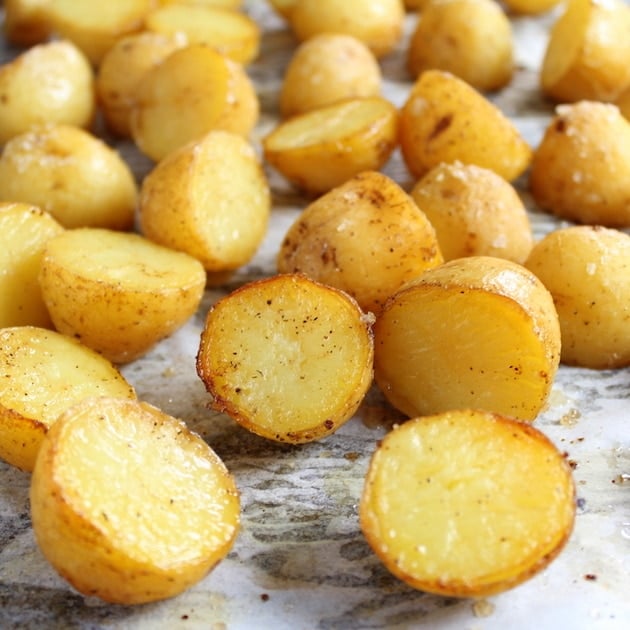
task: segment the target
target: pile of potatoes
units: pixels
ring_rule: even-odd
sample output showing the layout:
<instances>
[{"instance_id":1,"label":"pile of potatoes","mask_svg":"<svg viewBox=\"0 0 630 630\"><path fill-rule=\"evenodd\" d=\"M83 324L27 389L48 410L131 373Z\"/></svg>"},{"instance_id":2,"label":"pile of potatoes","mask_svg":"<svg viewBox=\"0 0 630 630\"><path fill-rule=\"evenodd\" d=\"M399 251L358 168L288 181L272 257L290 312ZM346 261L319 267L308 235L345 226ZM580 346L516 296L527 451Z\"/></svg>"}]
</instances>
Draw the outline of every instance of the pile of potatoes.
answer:
<instances>
[{"instance_id":1,"label":"pile of potatoes","mask_svg":"<svg viewBox=\"0 0 630 630\"><path fill-rule=\"evenodd\" d=\"M482 596L510 588L541 570L562 548L571 533L576 503L570 469L554 445L532 424L547 403L560 364L601 370L630 366L630 216L630 6L622 1L571 0L561 8L556 0L347 0L269 0L270 9L295 39L274 101L262 98L250 68L261 61L262 29L239 0L123 0L79 4L70 0L4 0L4 34L15 55L0 68L0 366L0 458L32 474L32 522L39 545L58 572L81 592L126 605L172 597L201 579L232 547L239 529L240 507L235 480L211 448L180 421L139 400L118 367L139 359L198 313L206 286L221 285L253 259L268 233L275 201L271 178L281 176L299 197L302 208L277 245L276 274L230 291L204 314L195 367L211 397L211 406L259 436L296 445L331 435L353 417L371 386L376 385L392 408L409 418L375 447L359 509L360 525L375 552L393 573L416 588L453 596ZM511 17L556 11L539 77L540 95L550 106L548 127L538 145L533 147L491 98L517 74ZM398 106L387 98L385 61L401 59L409 90ZM483 563L471 543L449 556L440 535L450 526L484 540ZM541 210L557 216L559 228L535 242L529 212ZM146 165L140 176L114 148L129 142ZM410 179L398 182L384 172L397 151ZM511 510L489 530L487 516L499 504ZM517 464L533 471L525 486L509 468ZM129 500L142 504L141 519L129 524ZM427 524L417 506L422 501L440 515ZM487 454L496 445L512 454L511 464ZM159 536L134 535L158 521ZM428 480L420 492L410 491L412 478ZM536 207L525 207L523 189L529 192ZM507 536L518 521L522 539Z\"/></svg>"}]
</instances>

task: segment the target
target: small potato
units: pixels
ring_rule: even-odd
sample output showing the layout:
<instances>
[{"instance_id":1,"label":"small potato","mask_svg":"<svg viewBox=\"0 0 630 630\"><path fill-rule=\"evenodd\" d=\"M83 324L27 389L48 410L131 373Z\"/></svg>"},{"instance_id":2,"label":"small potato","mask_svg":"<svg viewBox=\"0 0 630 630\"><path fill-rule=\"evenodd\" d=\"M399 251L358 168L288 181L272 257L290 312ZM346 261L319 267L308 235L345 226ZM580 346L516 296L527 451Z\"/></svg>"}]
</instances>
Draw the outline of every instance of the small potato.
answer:
<instances>
[{"instance_id":1,"label":"small potato","mask_svg":"<svg viewBox=\"0 0 630 630\"><path fill-rule=\"evenodd\" d=\"M76 340L53 331L31 326L6 327L0 330L0 367L3 377L0 381L0 457L12 465L26 471L32 471L35 464L36 457L46 433L63 411L76 403L91 396L111 396L121 398L135 398L135 391L112 364L103 357Z\"/></svg>"},{"instance_id":2,"label":"small potato","mask_svg":"<svg viewBox=\"0 0 630 630\"><path fill-rule=\"evenodd\" d=\"M167 247L187 253L199 260L209 272L233 271L250 260L266 234L271 208L271 196L267 181L253 147L242 137L228 132L214 131L168 155L144 179L141 190L139 216L141 231L150 239Z\"/></svg>"},{"instance_id":3,"label":"small potato","mask_svg":"<svg viewBox=\"0 0 630 630\"><path fill-rule=\"evenodd\" d=\"M369 170L378 170L386 163L397 144L398 124L398 112L394 105L379 96L349 99L302 114L282 122L263 139L264 158L288 180L298 187L313 194L321 194L341 184L362 171Z\"/></svg>"},{"instance_id":4,"label":"small potato","mask_svg":"<svg viewBox=\"0 0 630 630\"><path fill-rule=\"evenodd\" d=\"M51 33L51 29L47 12L47 7L50 0L4 0L4 19L3 28L6 39L9 43L19 46L31 46L42 43L48 39Z\"/></svg>"},{"instance_id":5,"label":"small potato","mask_svg":"<svg viewBox=\"0 0 630 630\"><path fill-rule=\"evenodd\" d=\"M247 137L255 126L259 113L259 102L252 83L242 66L204 44L188 45L174 52L160 64L148 72L140 83L130 120L132 136L141 151L154 160L159 161L172 151L214 130L224 130Z\"/></svg>"},{"instance_id":6,"label":"small potato","mask_svg":"<svg viewBox=\"0 0 630 630\"><path fill-rule=\"evenodd\" d=\"M63 232L63 227L49 214L34 206L20 203L0 203L0 328L12 326L29 325L51 327L52 323L42 298L38 278L44 247L47 240Z\"/></svg>"},{"instance_id":7,"label":"small potato","mask_svg":"<svg viewBox=\"0 0 630 630\"><path fill-rule=\"evenodd\" d=\"M185 46L187 41L183 33L170 36L144 31L123 37L116 42L104 56L98 70L95 83L97 99L108 128L117 135L124 137L131 137L130 119L131 111L134 105L139 84L146 73L161 62L174 51Z\"/></svg>"},{"instance_id":8,"label":"small potato","mask_svg":"<svg viewBox=\"0 0 630 630\"><path fill-rule=\"evenodd\" d=\"M258 56L261 34L257 23L242 12L217 7L207 4L173 3L151 11L146 17L145 28L149 31L171 36L182 32L191 44L207 44L234 61L244 64L250 63Z\"/></svg>"},{"instance_id":9,"label":"small potato","mask_svg":"<svg viewBox=\"0 0 630 630\"><path fill-rule=\"evenodd\" d=\"M560 328L552 296L532 272L513 262L493 257L473 256L450 261L426 271L416 280L408 283L389 299L375 323L375 376L377 384L391 404L410 417L472 407L507 415L526 421L533 421L548 399L560 359Z\"/></svg>"},{"instance_id":10,"label":"small potato","mask_svg":"<svg viewBox=\"0 0 630 630\"><path fill-rule=\"evenodd\" d=\"M58 331L77 338L115 363L128 362L146 353L155 343L173 333L189 319L198 307L204 291L206 277L201 263L188 255L165 248L136 234L92 228L81 228L67 231L47 241L41 266L40 284L45 304Z\"/></svg>"},{"instance_id":11,"label":"small potato","mask_svg":"<svg viewBox=\"0 0 630 630\"><path fill-rule=\"evenodd\" d=\"M630 365L630 235L617 230L590 226L572 226L552 231L536 244L525 264L543 283L551 293L559 316L562 344L561 361L566 364L598 369L617 368Z\"/></svg>"},{"instance_id":12,"label":"small potato","mask_svg":"<svg viewBox=\"0 0 630 630\"><path fill-rule=\"evenodd\" d=\"M53 426L44 440L31 480L30 496L33 531L42 552L59 574L81 593L117 604L132 605L174 597L200 580L231 550L240 526L240 503L235 481L214 451L182 422L146 403L112 398L91 398L68 409Z\"/></svg>"},{"instance_id":13,"label":"small potato","mask_svg":"<svg viewBox=\"0 0 630 630\"><path fill-rule=\"evenodd\" d=\"M392 52L402 38L404 18L404 8L401 0L321 0L299 0L289 12L290 24L298 40L303 41L319 33L334 32L352 35L366 44L378 59Z\"/></svg>"},{"instance_id":14,"label":"small potato","mask_svg":"<svg viewBox=\"0 0 630 630\"><path fill-rule=\"evenodd\" d=\"M584 101L576 104L558 106L556 112L533 156L529 180L530 189L538 206L556 215L579 223L604 225L610 227L630 227L630 124L613 105L595 102Z\"/></svg>"},{"instance_id":15,"label":"small potato","mask_svg":"<svg viewBox=\"0 0 630 630\"><path fill-rule=\"evenodd\" d=\"M66 228L92 226L123 230L132 227L137 199L137 186L131 170L118 154L103 142L82 129L67 125L45 125L15 137L6 144L0 159L0 199L18 201L35 205L48 212Z\"/></svg>"},{"instance_id":16,"label":"small potato","mask_svg":"<svg viewBox=\"0 0 630 630\"><path fill-rule=\"evenodd\" d=\"M286 234L277 258L279 273L300 272L318 281L345 291L355 298L364 311L378 312L388 298L407 281L418 277L427 269L435 267L443 262L435 231L424 214L397 183L381 173L369 171L358 175L312 202L298 217Z\"/></svg>"},{"instance_id":17,"label":"small potato","mask_svg":"<svg viewBox=\"0 0 630 630\"><path fill-rule=\"evenodd\" d=\"M322 438L334 432L354 414L372 382L373 343L369 318L365 317L354 300L344 293L298 274L276 276L244 285L216 303L207 316L197 356L197 373L213 397L212 408L229 415L239 424L256 434L272 440L297 444Z\"/></svg>"},{"instance_id":18,"label":"small potato","mask_svg":"<svg viewBox=\"0 0 630 630\"><path fill-rule=\"evenodd\" d=\"M583 100L614 101L624 89L630 86L630 6L623 0L569 0L565 10L552 27L541 69L540 78L543 92L554 101L565 103Z\"/></svg>"},{"instance_id":19,"label":"small potato","mask_svg":"<svg viewBox=\"0 0 630 630\"><path fill-rule=\"evenodd\" d=\"M539 573L560 553L571 535L575 517L575 488L570 468L564 456L543 433L531 426L501 415L475 410L458 410L426 417L419 417L397 426L380 442L370 462L359 509L361 527L368 542L389 571L413 588L450 597L485 597L512 588Z\"/></svg>"},{"instance_id":20,"label":"small potato","mask_svg":"<svg viewBox=\"0 0 630 630\"><path fill-rule=\"evenodd\" d=\"M535 15L547 12L549 11L565 0L502 0L503 4L513 13L524 15Z\"/></svg>"},{"instance_id":21,"label":"small potato","mask_svg":"<svg viewBox=\"0 0 630 630\"><path fill-rule=\"evenodd\" d=\"M444 163L435 167L417 182L411 192L411 196L433 226L445 261L465 256L482 255L501 257L522 264L531 250L533 239L531 226L526 208L512 185L492 171L471 164L467 165L456 162L451 164Z\"/></svg>"},{"instance_id":22,"label":"small potato","mask_svg":"<svg viewBox=\"0 0 630 630\"><path fill-rule=\"evenodd\" d=\"M13 137L45 123L61 123L84 127L90 127L95 114L94 77L92 69L84 55L69 41L55 41L33 47L0 67L0 145L4 144Z\"/></svg>"},{"instance_id":23,"label":"small potato","mask_svg":"<svg viewBox=\"0 0 630 630\"><path fill-rule=\"evenodd\" d=\"M450 72L480 91L492 91L503 87L510 82L514 69L514 45L511 24L500 5L494 0L431 0L423 9L408 46L407 55L407 67L414 78L426 70L438 69Z\"/></svg>"},{"instance_id":24,"label":"small potato","mask_svg":"<svg viewBox=\"0 0 630 630\"><path fill-rule=\"evenodd\" d=\"M508 181L514 180L526 170L531 160L531 149L514 125L497 107L465 82L450 73L438 70L428 70L422 74L414 84L401 112L400 121L400 144L404 160L410 172L417 178L421 177L432 168L442 162L451 163L457 161L490 169Z\"/></svg>"}]
</instances>

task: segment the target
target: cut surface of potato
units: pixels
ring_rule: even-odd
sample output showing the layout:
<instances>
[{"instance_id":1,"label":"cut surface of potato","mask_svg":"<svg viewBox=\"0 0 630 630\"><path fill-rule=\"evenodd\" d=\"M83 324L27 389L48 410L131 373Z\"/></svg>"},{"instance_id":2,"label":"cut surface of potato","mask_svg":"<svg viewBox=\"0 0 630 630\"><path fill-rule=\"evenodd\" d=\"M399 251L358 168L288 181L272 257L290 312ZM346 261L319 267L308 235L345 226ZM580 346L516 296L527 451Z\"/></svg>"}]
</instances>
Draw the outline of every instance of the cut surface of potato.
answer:
<instances>
[{"instance_id":1,"label":"cut surface of potato","mask_svg":"<svg viewBox=\"0 0 630 630\"><path fill-rule=\"evenodd\" d=\"M318 281L345 291L354 297L364 311L378 312L388 298L407 281L416 278L426 270L441 264L443 260L434 230L427 218L400 186L386 175L371 170L358 175L320 197L303 210L285 235L277 259L278 272L301 272Z\"/></svg>"},{"instance_id":2,"label":"cut surface of potato","mask_svg":"<svg viewBox=\"0 0 630 630\"><path fill-rule=\"evenodd\" d=\"M86 398L96 396L111 396L121 398L135 398L135 391L112 364L101 356L73 339L53 331L31 326L19 326L0 329L0 367L3 377L0 381L0 458L23 470L31 471L45 434L63 412L72 405Z\"/></svg>"},{"instance_id":3,"label":"cut surface of potato","mask_svg":"<svg viewBox=\"0 0 630 630\"><path fill-rule=\"evenodd\" d=\"M235 421L256 434L279 442L302 443L321 438L335 431L351 417L358 407L372 381L373 343L369 320L347 294L296 274L286 274L246 284L218 302L207 315L197 358L197 372L213 398L212 407L231 416Z\"/></svg>"},{"instance_id":4,"label":"cut surface of potato","mask_svg":"<svg viewBox=\"0 0 630 630\"><path fill-rule=\"evenodd\" d=\"M80 592L111 602L129 605L159 600L177 595L200 580L228 553L238 532L240 517L239 497L234 481L223 463L211 448L182 422L145 403L111 398L92 398L77 404L66 411L53 426L44 441L32 477L30 494L33 529L40 548L53 567Z\"/></svg>"},{"instance_id":5,"label":"cut surface of potato","mask_svg":"<svg viewBox=\"0 0 630 630\"><path fill-rule=\"evenodd\" d=\"M550 293L531 271L508 260L484 256L473 256L450 261L427 271L418 279L409 283L390 298L375 322L375 378L386 398L397 408L410 417L435 413L461 408L479 408L533 422L548 399L560 359L560 332L557 314Z\"/></svg>"},{"instance_id":6,"label":"cut surface of potato","mask_svg":"<svg viewBox=\"0 0 630 630\"><path fill-rule=\"evenodd\" d=\"M396 427L382 441L371 459L360 505L360 523L368 542L387 568L395 575L414 588L453 597L483 597L512 588L545 568L561 551L571 534L575 515L575 491L570 468L564 457L545 435L530 425L496 414L472 410L456 410L441 414L416 418Z\"/></svg>"},{"instance_id":7,"label":"cut surface of potato","mask_svg":"<svg viewBox=\"0 0 630 630\"><path fill-rule=\"evenodd\" d=\"M206 277L202 264L189 255L166 248L136 234L92 228L69 230L49 240L45 248L40 275L40 284L44 300L56 328L62 333L77 337L86 345L98 351L115 363L124 363L144 354L159 340L170 335L188 320L197 309L204 291Z\"/></svg>"},{"instance_id":8,"label":"cut surface of potato","mask_svg":"<svg viewBox=\"0 0 630 630\"><path fill-rule=\"evenodd\" d=\"M398 122L398 113L394 105L379 96L349 99L296 116L281 123L263 139L264 158L293 184L311 193L323 193L365 170L378 170L386 163L397 144Z\"/></svg>"},{"instance_id":9,"label":"cut surface of potato","mask_svg":"<svg viewBox=\"0 0 630 630\"><path fill-rule=\"evenodd\" d=\"M23 325L31 325L47 327L52 325L49 315L42 298L38 280L40 265L45 244L48 239L62 232L64 228L48 214L35 206L19 203L0 203L0 328Z\"/></svg>"}]
</instances>

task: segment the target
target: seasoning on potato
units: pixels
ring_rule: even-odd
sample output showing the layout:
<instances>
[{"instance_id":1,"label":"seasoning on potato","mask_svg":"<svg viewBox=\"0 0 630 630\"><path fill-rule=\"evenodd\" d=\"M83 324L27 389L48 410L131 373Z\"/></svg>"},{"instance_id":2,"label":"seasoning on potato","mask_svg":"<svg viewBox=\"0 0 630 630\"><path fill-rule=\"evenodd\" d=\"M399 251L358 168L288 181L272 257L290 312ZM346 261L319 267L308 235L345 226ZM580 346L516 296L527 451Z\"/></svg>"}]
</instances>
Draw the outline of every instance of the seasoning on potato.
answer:
<instances>
[{"instance_id":1,"label":"seasoning on potato","mask_svg":"<svg viewBox=\"0 0 630 630\"><path fill-rule=\"evenodd\" d=\"M197 357L197 373L212 396L211 408L228 415L251 432L274 441L298 444L322 438L339 429L356 411L372 382L373 344L369 317L365 316L354 300L343 292L311 280L301 274L284 274L248 283L217 302L207 315Z\"/></svg>"},{"instance_id":2,"label":"seasoning on potato","mask_svg":"<svg viewBox=\"0 0 630 630\"><path fill-rule=\"evenodd\" d=\"M43 298L57 330L78 339L115 363L126 363L146 353L160 340L172 334L197 311L205 287L206 275L201 263L189 255L166 248L136 234L93 228L81 228L67 231L47 241L41 266L40 282Z\"/></svg>"},{"instance_id":3,"label":"seasoning on potato","mask_svg":"<svg viewBox=\"0 0 630 630\"><path fill-rule=\"evenodd\" d=\"M279 273L300 272L318 281L345 291L354 297L363 310L377 313L388 298L407 281L418 277L426 270L442 263L443 259L434 229L428 219L408 195L396 182L385 175L367 170L315 200L301 212L284 237L277 259Z\"/></svg>"},{"instance_id":4,"label":"seasoning on potato","mask_svg":"<svg viewBox=\"0 0 630 630\"><path fill-rule=\"evenodd\" d=\"M140 199L140 225L142 233L150 239L167 247L184 252L198 259L209 272L233 271L251 259L265 236L271 208L271 196L267 181L253 146L239 135L221 131L214 131L170 154L157 165L143 181Z\"/></svg>"},{"instance_id":5,"label":"seasoning on potato","mask_svg":"<svg viewBox=\"0 0 630 630\"><path fill-rule=\"evenodd\" d=\"M349 99L313 110L279 123L263 140L264 159L292 183L310 194L322 194L341 184L362 171L379 169L386 164L398 143L398 112L394 105L382 97L362 97Z\"/></svg>"},{"instance_id":6,"label":"seasoning on potato","mask_svg":"<svg viewBox=\"0 0 630 630\"><path fill-rule=\"evenodd\" d=\"M551 294L531 271L513 261L487 256L474 256L453 260L426 271L416 280L408 283L388 300L375 322L375 380L391 404L409 417L431 414L461 408L476 408L511 416L526 421L534 421L548 399L560 359L560 326Z\"/></svg>"},{"instance_id":7,"label":"seasoning on potato","mask_svg":"<svg viewBox=\"0 0 630 630\"><path fill-rule=\"evenodd\" d=\"M370 462L359 509L361 527L368 542L389 571L414 588L451 597L483 597L507 590L539 573L561 552L571 534L575 517L575 489L570 468L564 456L544 434L530 425L499 414L467 409L416 418L395 427L380 443Z\"/></svg>"},{"instance_id":8,"label":"seasoning on potato","mask_svg":"<svg viewBox=\"0 0 630 630\"><path fill-rule=\"evenodd\" d=\"M0 370L3 377L0 381L0 457L12 465L26 471L33 470L38 452L45 435L63 411L83 399L94 396L109 396L132 399L136 397L134 389L108 360L75 340L54 331L32 326L3 327L0 331Z\"/></svg>"},{"instance_id":9,"label":"seasoning on potato","mask_svg":"<svg viewBox=\"0 0 630 630\"><path fill-rule=\"evenodd\" d=\"M592 101L583 101L578 103L559 106L533 156L529 178L529 186L537 206L562 218L581 223L611 227L630 227L630 122L623 117L616 106Z\"/></svg>"},{"instance_id":10,"label":"seasoning on potato","mask_svg":"<svg viewBox=\"0 0 630 630\"><path fill-rule=\"evenodd\" d=\"M84 130L74 126L57 124L41 126L12 138L5 146L0 159L0 199L19 201L37 206L49 213L66 228L89 226L124 230L132 228L137 201L137 186L130 168L117 153L101 140Z\"/></svg>"},{"instance_id":11,"label":"seasoning on potato","mask_svg":"<svg viewBox=\"0 0 630 630\"><path fill-rule=\"evenodd\" d=\"M511 23L500 5L494 0L431 0L423 9L410 39L407 52L407 65L412 76L417 77L426 70L438 69L450 72L480 91L493 91L503 87L511 80L514 70L514 45Z\"/></svg>"},{"instance_id":12,"label":"seasoning on potato","mask_svg":"<svg viewBox=\"0 0 630 630\"><path fill-rule=\"evenodd\" d=\"M44 440L32 476L30 494L32 524L36 539L44 555L61 576L82 594L125 605L138 604L173 597L201 580L231 549L240 526L240 503L235 481L214 451L182 422L143 402L110 398L91 398L72 406L53 425Z\"/></svg>"},{"instance_id":13,"label":"seasoning on potato","mask_svg":"<svg viewBox=\"0 0 630 630\"><path fill-rule=\"evenodd\" d=\"M526 208L512 185L492 171L475 165L456 162L450 164L442 163L432 169L413 186L411 196L435 229L439 245L445 260L450 260L464 256L481 255L494 256L522 263L527 258L533 243L532 230Z\"/></svg>"},{"instance_id":14,"label":"seasoning on potato","mask_svg":"<svg viewBox=\"0 0 630 630\"><path fill-rule=\"evenodd\" d=\"M514 180L526 170L530 163L532 150L513 123L500 109L464 81L447 72L438 70L427 70L416 80L401 111L400 122L400 144L404 160L410 172L417 178L442 162L450 163L457 161L490 169L509 181Z\"/></svg>"},{"instance_id":15,"label":"seasoning on potato","mask_svg":"<svg viewBox=\"0 0 630 630\"><path fill-rule=\"evenodd\" d=\"M562 343L561 359L563 363L595 369L617 368L630 365L630 235L617 230L594 226L572 226L552 231L535 245L525 264L543 283L553 296L559 318Z\"/></svg>"}]
</instances>

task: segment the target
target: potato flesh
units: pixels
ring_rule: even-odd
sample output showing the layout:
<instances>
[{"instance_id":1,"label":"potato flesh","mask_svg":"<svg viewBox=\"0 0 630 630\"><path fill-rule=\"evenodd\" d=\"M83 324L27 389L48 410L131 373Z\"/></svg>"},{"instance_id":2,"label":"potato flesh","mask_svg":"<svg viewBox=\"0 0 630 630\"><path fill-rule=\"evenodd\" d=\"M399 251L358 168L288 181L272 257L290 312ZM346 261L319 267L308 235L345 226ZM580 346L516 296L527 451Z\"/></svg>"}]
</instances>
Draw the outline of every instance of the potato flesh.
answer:
<instances>
[{"instance_id":1,"label":"potato flesh","mask_svg":"<svg viewBox=\"0 0 630 630\"><path fill-rule=\"evenodd\" d=\"M484 596L510 588L542 569L566 542L571 531L574 517L574 488L569 469L563 457L543 435L528 425L482 412L456 411L412 420L397 428L386 437L373 457L368 474L360 509L362 527L374 549L393 573L416 588L452 596Z\"/></svg>"}]
</instances>

